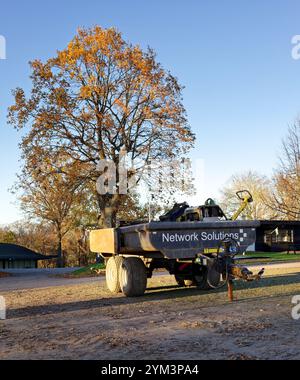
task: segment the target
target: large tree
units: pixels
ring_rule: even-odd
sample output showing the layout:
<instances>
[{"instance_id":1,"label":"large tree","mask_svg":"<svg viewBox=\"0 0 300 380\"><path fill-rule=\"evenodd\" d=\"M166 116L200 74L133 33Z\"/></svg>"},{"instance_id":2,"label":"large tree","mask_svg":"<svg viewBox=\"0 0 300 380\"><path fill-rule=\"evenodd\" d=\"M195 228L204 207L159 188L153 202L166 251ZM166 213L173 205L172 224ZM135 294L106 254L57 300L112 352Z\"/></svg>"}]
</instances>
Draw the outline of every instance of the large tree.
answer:
<instances>
[{"instance_id":1,"label":"large tree","mask_svg":"<svg viewBox=\"0 0 300 380\"><path fill-rule=\"evenodd\" d=\"M106 169L95 169L100 160L111 160L117 165L116 176L116 185L113 193L96 194L101 217L99 222L103 226L111 226L114 221L117 211L124 197L120 192L120 172L118 168L121 152L127 151L127 157L140 164L127 173L129 177L139 174L145 164L152 160L171 160L183 156L193 144L194 136L187 122L185 109L182 103L182 88L175 77L163 69L156 59L154 51L149 48L145 51L125 41L116 29L104 29L97 26L92 29L81 29L64 50L58 52L55 57L43 62L36 60L31 63L32 73L32 90L28 99L21 88L14 90L15 102L9 109L9 122L17 128L29 127L29 131L22 140L22 147L24 154L35 154L39 149L48 150L53 157L56 150L62 150L68 155L68 159L81 164L78 176L85 177L87 182L95 184Z\"/></svg>"}]
</instances>

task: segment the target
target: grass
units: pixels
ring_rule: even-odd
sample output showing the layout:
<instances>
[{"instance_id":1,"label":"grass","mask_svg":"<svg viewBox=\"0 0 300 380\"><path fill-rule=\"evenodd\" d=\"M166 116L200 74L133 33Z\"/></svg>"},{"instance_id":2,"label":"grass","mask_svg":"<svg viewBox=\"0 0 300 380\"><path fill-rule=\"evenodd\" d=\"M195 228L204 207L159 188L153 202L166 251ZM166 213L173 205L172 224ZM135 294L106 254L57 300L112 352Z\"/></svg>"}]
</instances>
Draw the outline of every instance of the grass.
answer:
<instances>
[{"instance_id":1,"label":"grass","mask_svg":"<svg viewBox=\"0 0 300 380\"><path fill-rule=\"evenodd\" d=\"M249 263L258 262L266 263L283 262L300 261L300 253L296 254L290 253L290 254L279 252L247 252L245 256L244 257L250 256L249 257L257 258L257 260L250 260L249 259Z\"/></svg>"},{"instance_id":2,"label":"grass","mask_svg":"<svg viewBox=\"0 0 300 380\"><path fill-rule=\"evenodd\" d=\"M91 264L91 265L79 269L74 271L67 275L69 277L91 277L99 275L105 272L105 265L103 264Z\"/></svg>"}]
</instances>

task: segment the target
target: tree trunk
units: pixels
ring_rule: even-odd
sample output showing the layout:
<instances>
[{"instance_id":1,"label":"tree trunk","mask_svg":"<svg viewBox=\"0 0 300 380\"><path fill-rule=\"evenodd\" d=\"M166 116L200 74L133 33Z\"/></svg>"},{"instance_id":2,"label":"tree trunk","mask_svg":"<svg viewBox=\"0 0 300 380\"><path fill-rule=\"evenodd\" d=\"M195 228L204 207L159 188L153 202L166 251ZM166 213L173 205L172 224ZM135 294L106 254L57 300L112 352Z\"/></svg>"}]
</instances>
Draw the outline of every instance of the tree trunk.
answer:
<instances>
[{"instance_id":1,"label":"tree trunk","mask_svg":"<svg viewBox=\"0 0 300 380\"><path fill-rule=\"evenodd\" d=\"M62 268L63 266L62 248L62 237L61 228L58 224L57 227L57 235L58 239L57 254L57 268Z\"/></svg>"},{"instance_id":2,"label":"tree trunk","mask_svg":"<svg viewBox=\"0 0 300 380\"><path fill-rule=\"evenodd\" d=\"M112 228L116 226L116 219L118 208L119 195L102 195L98 194L98 203L100 214L99 221L99 226L103 228Z\"/></svg>"},{"instance_id":3,"label":"tree trunk","mask_svg":"<svg viewBox=\"0 0 300 380\"><path fill-rule=\"evenodd\" d=\"M100 212L99 225L103 228L112 228L116 226L116 217L117 211L115 208L108 206L101 209L100 208Z\"/></svg>"}]
</instances>

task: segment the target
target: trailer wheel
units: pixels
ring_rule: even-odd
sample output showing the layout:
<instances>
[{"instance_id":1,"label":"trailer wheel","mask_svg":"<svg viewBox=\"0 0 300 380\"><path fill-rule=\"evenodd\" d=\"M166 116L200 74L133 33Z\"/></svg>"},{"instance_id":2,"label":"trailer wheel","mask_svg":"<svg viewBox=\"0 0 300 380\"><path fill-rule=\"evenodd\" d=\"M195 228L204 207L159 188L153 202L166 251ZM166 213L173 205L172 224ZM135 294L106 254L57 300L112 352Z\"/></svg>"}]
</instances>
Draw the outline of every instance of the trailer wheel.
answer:
<instances>
[{"instance_id":1,"label":"trailer wheel","mask_svg":"<svg viewBox=\"0 0 300 380\"><path fill-rule=\"evenodd\" d=\"M212 289L216 287L220 284L220 277L221 279L220 273L215 270L213 266L209 268L203 268L203 272L200 274L195 276L195 279L196 285L199 289L204 290L208 290Z\"/></svg>"},{"instance_id":2,"label":"trailer wheel","mask_svg":"<svg viewBox=\"0 0 300 380\"><path fill-rule=\"evenodd\" d=\"M106 269L106 281L107 287L110 291L111 292L116 294L120 292L121 290L119 278L120 269L123 261L123 258L119 256L113 256L115 257L110 257L107 262Z\"/></svg>"},{"instance_id":3,"label":"trailer wheel","mask_svg":"<svg viewBox=\"0 0 300 380\"><path fill-rule=\"evenodd\" d=\"M122 292L128 297L132 297L139 296L143 295L146 289L147 281L147 273L146 268L143 262L140 258L134 257L128 257L123 260L120 270L120 284Z\"/></svg>"}]
</instances>

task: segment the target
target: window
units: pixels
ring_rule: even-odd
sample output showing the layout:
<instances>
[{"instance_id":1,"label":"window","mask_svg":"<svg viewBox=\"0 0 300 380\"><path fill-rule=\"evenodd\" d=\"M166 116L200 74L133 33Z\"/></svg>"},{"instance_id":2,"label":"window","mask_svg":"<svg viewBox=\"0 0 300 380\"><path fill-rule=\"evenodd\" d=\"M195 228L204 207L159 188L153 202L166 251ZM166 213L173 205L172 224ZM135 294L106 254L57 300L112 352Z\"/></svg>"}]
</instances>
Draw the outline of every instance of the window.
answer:
<instances>
[{"instance_id":1,"label":"window","mask_svg":"<svg viewBox=\"0 0 300 380\"><path fill-rule=\"evenodd\" d=\"M294 241L294 231L291 229L283 229L277 228L273 230L269 230L265 231L264 240L265 243L269 245L283 243L293 243Z\"/></svg>"}]
</instances>

